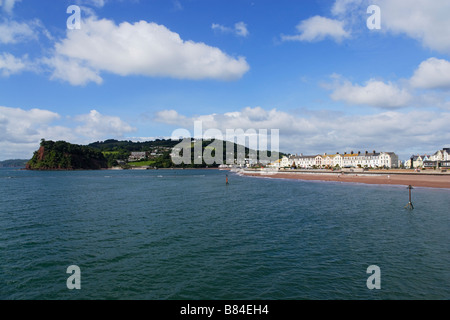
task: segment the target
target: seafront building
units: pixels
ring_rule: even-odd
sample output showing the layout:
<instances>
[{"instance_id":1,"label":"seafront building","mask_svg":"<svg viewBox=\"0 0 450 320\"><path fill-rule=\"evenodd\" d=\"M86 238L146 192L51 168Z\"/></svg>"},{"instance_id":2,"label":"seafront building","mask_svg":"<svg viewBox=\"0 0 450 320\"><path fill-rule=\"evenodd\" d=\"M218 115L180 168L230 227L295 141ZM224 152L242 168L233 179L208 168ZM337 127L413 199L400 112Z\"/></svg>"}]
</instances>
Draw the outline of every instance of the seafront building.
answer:
<instances>
[{"instance_id":1,"label":"seafront building","mask_svg":"<svg viewBox=\"0 0 450 320\"><path fill-rule=\"evenodd\" d=\"M360 151L356 153L352 151L349 153L343 153L316 155L312 155L306 156L302 155L298 156L298 155L288 157L284 157L278 161L269 165L270 167L279 168L294 167L302 169L321 168L332 168L336 167L343 168L398 168L399 164L399 157L393 152L377 152L375 151L371 152L365 151L364 153Z\"/></svg>"},{"instance_id":2,"label":"seafront building","mask_svg":"<svg viewBox=\"0 0 450 320\"><path fill-rule=\"evenodd\" d=\"M418 166L413 168L433 168L438 169L436 168L450 169L450 148L445 148L441 150L439 150L425 160L423 160L422 166ZM414 162L413 165L415 165Z\"/></svg>"},{"instance_id":3,"label":"seafront building","mask_svg":"<svg viewBox=\"0 0 450 320\"><path fill-rule=\"evenodd\" d=\"M408 168L421 168L425 165L423 164L427 162L430 160L430 155L415 155L405 162L405 167Z\"/></svg>"},{"instance_id":4,"label":"seafront building","mask_svg":"<svg viewBox=\"0 0 450 320\"><path fill-rule=\"evenodd\" d=\"M450 161L450 148L445 148L443 149L438 151L431 156L429 160L432 161Z\"/></svg>"}]
</instances>

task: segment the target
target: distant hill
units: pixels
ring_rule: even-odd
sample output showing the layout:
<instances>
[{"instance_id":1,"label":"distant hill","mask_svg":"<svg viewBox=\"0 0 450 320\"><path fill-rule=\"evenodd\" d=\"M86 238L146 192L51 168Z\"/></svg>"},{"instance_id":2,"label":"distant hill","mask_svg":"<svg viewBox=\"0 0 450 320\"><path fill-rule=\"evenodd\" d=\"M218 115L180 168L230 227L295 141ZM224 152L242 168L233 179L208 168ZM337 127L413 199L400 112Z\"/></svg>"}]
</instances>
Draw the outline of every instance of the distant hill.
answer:
<instances>
[{"instance_id":1,"label":"distant hill","mask_svg":"<svg viewBox=\"0 0 450 320\"><path fill-rule=\"evenodd\" d=\"M90 147L71 144L64 141L58 141L58 142L42 140L39 149L34 154L31 160L26 164L26 168L30 170L96 170L108 167L107 160L101 152Z\"/></svg>"},{"instance_id":2,"label":"distant hill","mask_svg":"<svg viewBox=\"0 0 450 320\"><path fill-rule=\"evenodd\" d=\"M25 168L28 161L29 160L17 159L13 159L15 160L10 160L0 161L0 168Z\"/></svg>"},{"instance_id":3,"label":"distant hill","mask_svg":"<svg viewBox=\"0 0 450 320\"><path fill-rule=\"evenodd\" d=\"M42 140L40 147L34 154L32 159L26 164L26 168L30 170L60 170L97 169L108 168L119 166L126 169L135 166L144 166L156 168L204 168L209 166L203 160L201 164L194 163L195 148L199 147L204 151L209 148L209 153L214 157L215 155L215 149L211 149L211 141L192 139L191 146L191 163L176 165L172 162L171 154L174 147L180 144L181 140L159 140L144 142L140 142L109 140L92 143L86 146L76 145L63 141L54 142ZM133 152L139 152L147 155L141 161L133 162L130 158ZM223 155L222 159L227 159L227 143L224 141L218 141L223 144ZM234 154L236 160L238 152L238 145L234 143ZM245 157L249 156L251 150L245 147ZM208 167L218 167L220 164L215 164Z\"/></svg>"},{"instance_id":4,"label":"distant hill","mask_svg":"<svg viewBox=\"0 0 450 320\"><path fill-rule=\"evenodd\" d=\"M198 164L194 164L195 147L199 146L203 152L210 147L208 146L214 141L204 140L196 140L192 139L191 148L191 164L182 164L177 166L173 163L170 155L173 148L177 146L183 140L163 140L158 139L154 141L140 142L109 140L102 142L97 142L89 144L88 146L103 152L110 166L115 166L119 160L119 162L126 161L132 152L147 152L149 155L146 162L146 165L158 168L201 168L208 167L207 163ZM223 144L223 152L222 159L227 159L227 142L221 141ZM234 159L237 160L238 148L238 144L233 144L234 148ZM247 159L251 151L249 148L245 147L245 156ZM219 167L218 163L213 165L209 165L209 167ZM211 152L215 156L215 150ZM285 154L280 153L281 156Z\"/></svg>"},{"instance_id":5,"label":"distant hill","mask_svg":"<svg viewBox=\"0 0 450 320\"><path fill-rule=\"evenodd\" d=\"M133 152L150 151L155 148L172 148L181 142L180 141L174 140L162 140L158 139L154 141L140 142L124 141L120 141L112 139L101 142L95 142L88 145L90 147L103 151L108 151L106 152L125 150L129 152Z\"/></svg>"}]
</instances>

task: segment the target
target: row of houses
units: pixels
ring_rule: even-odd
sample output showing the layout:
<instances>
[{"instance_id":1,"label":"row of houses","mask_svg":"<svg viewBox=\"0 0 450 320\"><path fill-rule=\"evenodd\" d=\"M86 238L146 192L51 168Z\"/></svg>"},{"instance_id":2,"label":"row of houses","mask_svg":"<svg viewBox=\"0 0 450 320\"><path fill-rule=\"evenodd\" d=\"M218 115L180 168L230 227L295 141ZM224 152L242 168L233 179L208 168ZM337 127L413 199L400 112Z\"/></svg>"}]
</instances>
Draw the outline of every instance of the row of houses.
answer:
<instances>
[{"instance_id":1,"label":"row of houses","mask_svg":"<svg viewBox=\"0 0 450 320\"><path fill-rule=\"evenodd\" d=\"M356 153L352 151L349 153L345 152L342 154L339 153L333 154L314 155L310 156L299 155L284 157L268 166L277 168L294 167L305 169L314 168L330 168L334 167L347 168L395 168L399 168L399 157L393 152L376 152L375 150L372 152L365 151L364 153L360 151Z\"/></svg>"},{"instance_id":2,"label":"row of houses","mask_svg":"<svg viewBox=\"0 0 450 320\"><path fill-rule=\"evenodd\" d=\"M128 159L128 162L135 162L143 160L150 158L158 157L163 155L163 153L171 149L167 148L158 148L160 149L155 149L148 152L131 152L131 153Z\"/></svg>"},{"instance_id":3,"label":"row of houses","mask_svg":"<svg viewBox=\"0 0 450 320\"><path fill-rule=\"evenodd\" d=\"M413 155L410 159L405 162L405 167L408 168L420 169L421 168L450 168L450 148L443 148L445 149L439 150L432 155Z\"/></svg>"}]
</instances>

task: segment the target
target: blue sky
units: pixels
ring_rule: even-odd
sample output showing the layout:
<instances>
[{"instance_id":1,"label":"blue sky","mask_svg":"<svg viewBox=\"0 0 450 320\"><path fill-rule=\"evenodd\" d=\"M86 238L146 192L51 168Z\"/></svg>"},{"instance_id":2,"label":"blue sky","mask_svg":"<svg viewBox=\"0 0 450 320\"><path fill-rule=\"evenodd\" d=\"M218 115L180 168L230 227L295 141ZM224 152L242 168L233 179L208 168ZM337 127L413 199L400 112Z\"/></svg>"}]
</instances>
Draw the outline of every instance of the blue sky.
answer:
<instances>
[{"instance_id":1,"label":"blue sky","mask_svg":"<svg viewBox=\"0 0 450 320\"><path fill-rule=\"evenodd\" d=\"M185 128L192 132L194 121L202 121L204 129L280 129L280 151L307 154L342 152L356 150L395 151L404 159L415 153L432 153L450 144L450 21L446 15L450 10L449 1L399 0L270 1L266 0L78 0L64 1L0 0L0 159L30 158L42 138L85 144L110 138L136 140L170 137L175 128ZM67 29L67 9L72 4L81 8L81 29ZM369 30L365 21L372 15L366 12L370 4L380 7L381 29Z\"/></svg>"}]
</instances>

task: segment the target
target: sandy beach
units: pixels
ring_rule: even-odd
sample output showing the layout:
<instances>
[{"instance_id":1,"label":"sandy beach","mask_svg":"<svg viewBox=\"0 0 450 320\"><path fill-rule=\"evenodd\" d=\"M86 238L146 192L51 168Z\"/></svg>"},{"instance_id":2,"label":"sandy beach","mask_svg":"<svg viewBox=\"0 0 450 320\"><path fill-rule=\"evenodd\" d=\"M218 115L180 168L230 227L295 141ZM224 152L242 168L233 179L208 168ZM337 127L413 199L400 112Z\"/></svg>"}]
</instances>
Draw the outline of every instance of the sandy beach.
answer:
<instances>
[{"instance_id":1,"label":"sandy beach","mask_svg":"<svg viewBox=\"0 0 450 320\"><path fill-rule=\"evenodd\" d=\"M446 188L450 189L450 175L436 175L414 174L391 174L375 175L353 174L315 174L293 173L272 173L250 172L245 172L244 175L249 176L270 178L285 179L310 180L321 181L333 181L347 183L380 184L378 185L401 185L417 187L442 188Z\"/></svg>"}]
</instances>

